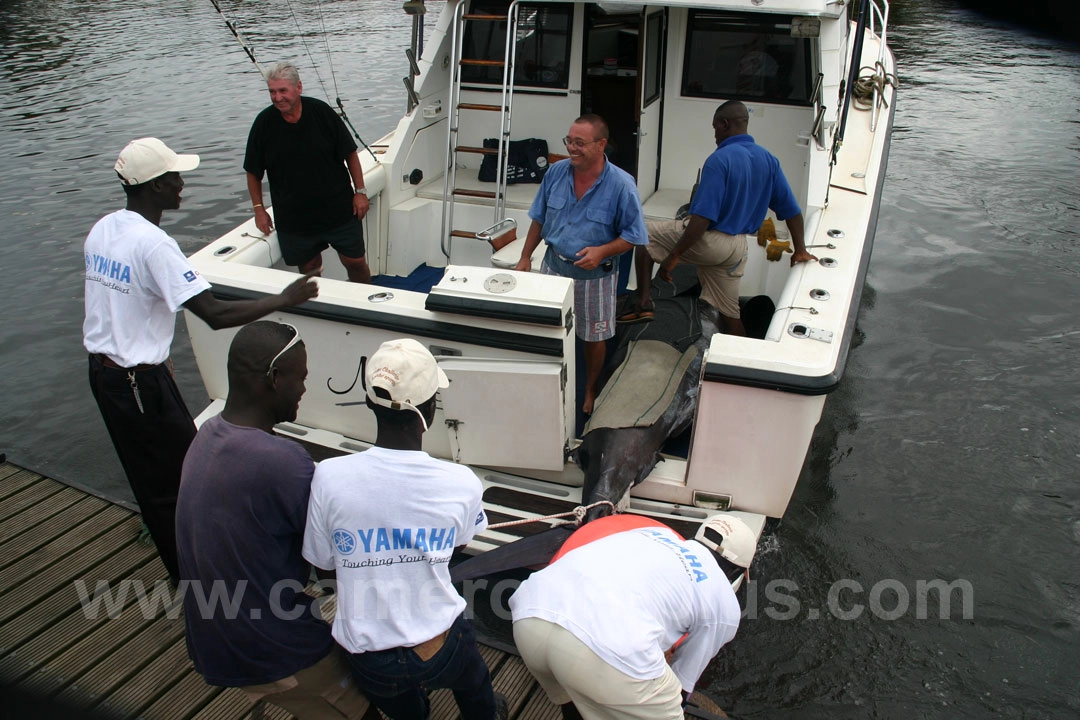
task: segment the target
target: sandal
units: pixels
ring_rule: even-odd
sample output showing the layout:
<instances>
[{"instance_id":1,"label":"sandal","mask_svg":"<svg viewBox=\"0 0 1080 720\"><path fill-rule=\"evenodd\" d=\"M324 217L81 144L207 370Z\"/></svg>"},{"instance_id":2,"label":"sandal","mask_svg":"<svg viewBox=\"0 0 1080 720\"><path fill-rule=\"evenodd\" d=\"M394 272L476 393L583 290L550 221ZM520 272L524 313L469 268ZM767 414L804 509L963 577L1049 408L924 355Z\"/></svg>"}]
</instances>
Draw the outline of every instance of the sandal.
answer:
<instances>
[{"instance_id":1,"label":"sandal","mask_svg":"<svg viewBox=\"0 0 1080 720\"><path fill-rule=\"evenodd\" d=\"M652 321L655 316L655 311L652 305L646 307L642 306L632 305L628 311L616 318L617 324L629 324Z\"/></svg>"}]
</instances>

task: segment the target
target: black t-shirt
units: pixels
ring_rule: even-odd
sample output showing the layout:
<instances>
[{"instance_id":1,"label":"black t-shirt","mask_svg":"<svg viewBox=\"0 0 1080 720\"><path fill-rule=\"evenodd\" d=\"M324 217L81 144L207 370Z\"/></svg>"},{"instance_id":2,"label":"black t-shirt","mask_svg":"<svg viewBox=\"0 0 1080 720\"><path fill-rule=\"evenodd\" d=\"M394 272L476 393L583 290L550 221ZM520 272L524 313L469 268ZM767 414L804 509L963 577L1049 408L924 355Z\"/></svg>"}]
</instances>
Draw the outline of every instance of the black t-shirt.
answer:
<instances>
[{"instance_id":1,"label":"black t-shirt","mask_svg":"<svg viewBox=\"0 0 1080 720\"><path fill-rule=\"evenodd\" d=\"M300 234L314 234L341 227L352 217L353 187L344 159L358 148L344 124L330 106L320 100L303 96L301 117L297 123L287 123L278 109L271 105L258 114L249 133L243 169L261 179L264 173L268 174L275 224L279 230Z\"/></svg>"}]
</instances>

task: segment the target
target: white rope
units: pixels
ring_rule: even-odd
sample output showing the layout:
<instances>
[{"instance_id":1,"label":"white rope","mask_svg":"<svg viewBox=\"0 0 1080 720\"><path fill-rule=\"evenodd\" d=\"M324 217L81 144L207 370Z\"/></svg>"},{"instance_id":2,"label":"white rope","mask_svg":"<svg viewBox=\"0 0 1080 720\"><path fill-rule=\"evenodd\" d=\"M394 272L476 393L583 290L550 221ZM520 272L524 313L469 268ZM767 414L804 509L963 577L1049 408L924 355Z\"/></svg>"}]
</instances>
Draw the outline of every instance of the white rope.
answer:
<instances>
[{"instance_id":1,"label":"white rope","mask_svg":"<svg viewBox=\"0 0 1080 720\"><path fill-rule=\"evenodd\" d=\"M605 500L603 501L598 501L587 506L577 506L571 511L533 518L528 518L489 525L487 530L492 530L526 524L534 522L539 522L573 516L580 523L585 517L588 511L593 508L602 505L608 505L614 513L616 509L615 504L610 501Z\"/></svg>"}]
</instances>

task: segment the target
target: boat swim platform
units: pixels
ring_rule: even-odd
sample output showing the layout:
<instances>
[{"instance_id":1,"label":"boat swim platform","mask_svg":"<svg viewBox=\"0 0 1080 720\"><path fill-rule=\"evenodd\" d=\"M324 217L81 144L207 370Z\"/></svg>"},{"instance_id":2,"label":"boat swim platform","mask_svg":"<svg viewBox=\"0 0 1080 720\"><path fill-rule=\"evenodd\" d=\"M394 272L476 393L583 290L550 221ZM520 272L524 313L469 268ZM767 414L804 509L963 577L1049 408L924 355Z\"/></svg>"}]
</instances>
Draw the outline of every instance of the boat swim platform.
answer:
<instances>
[{"instance_id":1,"label":"boat swim platform","mask_svg":"<svg viewBox=\"0 0 1080 720\"><path fill-rule=\"evenodd\" d=\"M121 504L0 460L0 692L33 698L35 717L136 718L147 720L290 720L293 715L267 702L252 704L241 690L208 685L194 669L187 652L181 604L170 603L164 593L153 601L153 588L167 589L167 574L152 544L140 540L141 521L137 512ZM480 642L480 650L491 671L495 690L507 696L511 720L560 720L561 712L549 700L513 649ZM98 584L146 588L145 593L114 593L115 604L97 603L95 613L81 599L93 596ZM432 693L432 720L454 720L460 716L449 690ZM720 709L696 692L693 699L702 706L688 711L687 717L722 717ZM55 703L65 714L47 713L49 703ZM323 606L324 616L333 611L333 598Z\"/></svg>"}]
</instances>

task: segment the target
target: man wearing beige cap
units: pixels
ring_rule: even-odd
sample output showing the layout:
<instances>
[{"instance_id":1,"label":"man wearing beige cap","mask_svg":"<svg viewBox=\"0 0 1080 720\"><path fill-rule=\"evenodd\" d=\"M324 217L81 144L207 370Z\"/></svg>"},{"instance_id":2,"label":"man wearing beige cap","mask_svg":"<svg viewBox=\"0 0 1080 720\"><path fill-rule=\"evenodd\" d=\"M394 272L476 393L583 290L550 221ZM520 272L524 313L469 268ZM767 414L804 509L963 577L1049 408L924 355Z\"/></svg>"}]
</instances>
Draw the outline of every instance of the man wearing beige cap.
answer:
<instances>
[{"instance_id":1,"label":"man wearing beige cap","mask_svg":"<svg viewBox=\"0 0 1080 720\"><path fill-rule=\"evenodd\" d=\"M146 525L173 582L179 577L174 526L175 506L184 456L197 430L174 381L169 357L177 312L184 307L215 329L239 326L282 308L295 306L317 295L317 284L308 277L301 277L278 294L253 300L226 302L213 297L209 284L187 260L174 239L159 227L163 211L179 208L184 183L179 173L195 169L199 163L198 155L178 155L157 138L143 138L130 142L121 152L114 167L127 195L126 208L109 214L97 222L85 240L85 296L84 345L89 353L89 383Z\"/></svg>"},{"instance_id":2,"label":"man wearing beige cap","mask_svg":"<svg viewBox=\"0 0 1080 720\"><path fill-rule=\"evenodd\" d=\"M553 703L561 706L564 720L682 720L683 704L711 659L737 632L741 611L730 581L750 566L756 546L756 535L737 517L717 514L701 525L693 541L687 541L670 528L642 515L613 515L589 522L569 537L547 567L526 579L510 598L515 643L525 663Z\"/></svg>"},{"instance_id":3,"label":"man wearing beige cap","mask_svg":"<svg viewBox=\"0 0 1080 720\"><path fill-rule=\"evenodd\" d=\"M336 572L338 605L331 634L345 648L357 685L377 708L393 720L424 720L430 711L427 689L451 688L464 720L491 720L505 716L505 700L494 695L489 672L477 647L472 623L463 614L467 603L452 587L447 563L454 551L487 527L480 479L467 467L431 457L421 449L422 436L435 418L436 392L450 383L430 352L414 339L387 341L366 362L365 380L368 404L379 423L375 445L364 452L320 462L312 481L302 556L318 568Z\"/></svg>"}]
</instances>

